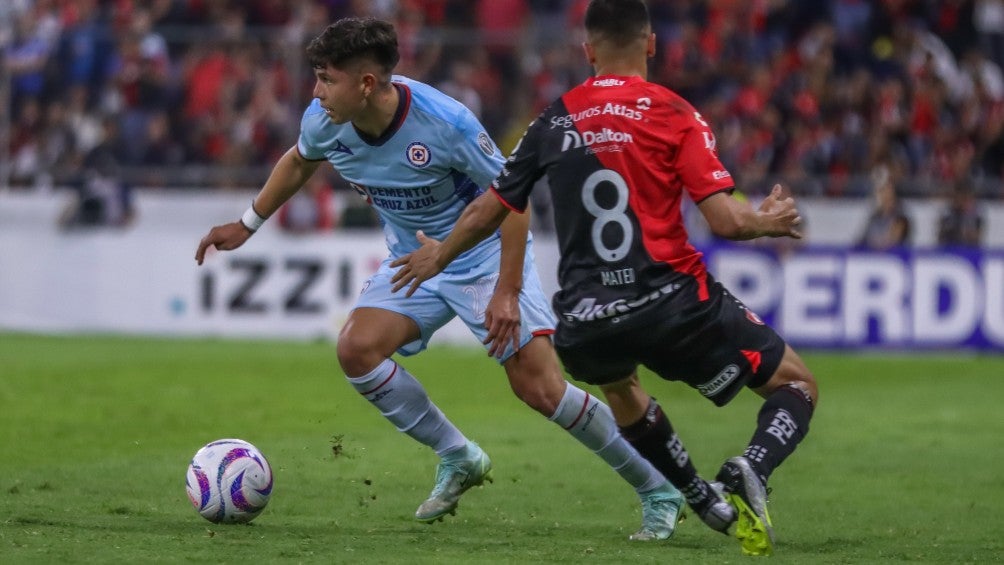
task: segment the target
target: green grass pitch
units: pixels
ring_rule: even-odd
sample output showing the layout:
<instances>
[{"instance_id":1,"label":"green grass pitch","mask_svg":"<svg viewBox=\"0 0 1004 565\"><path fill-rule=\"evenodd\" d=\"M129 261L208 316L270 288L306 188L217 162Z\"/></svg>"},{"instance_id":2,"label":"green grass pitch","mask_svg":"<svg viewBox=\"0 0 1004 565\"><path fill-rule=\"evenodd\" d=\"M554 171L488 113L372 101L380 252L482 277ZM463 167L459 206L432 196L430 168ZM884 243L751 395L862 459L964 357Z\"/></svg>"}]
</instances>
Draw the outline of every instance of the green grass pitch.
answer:
<instances>
[{"instance_id":1,"label":"green grass pitch","mask_svg":"<svg viewBox=\"0 0 1004 565\"><path fill-rule=\"evenodd\" d=\"M344 382L331 344L110 337L47 337L0 333L0 563L364 563L737 563L759 558L742 557L737 543L690 518L668 542L636 543L626 538L641 522L636 494L605 465L553 425L521 404L510 392L502 371L478 349L436 348L402 362L421 379L438 405L494 458L496 482L465 494L457 515L433 526L413 522L412 514L433 484L435 455L398 432ZM965 355L846 355L804 354L820 383L821 401L806 442L772 477L771 511L778 534L775 563L986 563L1004 560L1004 415L1004 357ZM216 526L198 517L185 496L184 475L189 458L204 442L234 436L253 442L268 456L276 476L270 507L250 525ZM760 401L748 391L721 410L684 387L643 373L643 383L660 399L703 474L712 475L722 460L742 451L751 433Z\"/></svg>"}]
</instances>

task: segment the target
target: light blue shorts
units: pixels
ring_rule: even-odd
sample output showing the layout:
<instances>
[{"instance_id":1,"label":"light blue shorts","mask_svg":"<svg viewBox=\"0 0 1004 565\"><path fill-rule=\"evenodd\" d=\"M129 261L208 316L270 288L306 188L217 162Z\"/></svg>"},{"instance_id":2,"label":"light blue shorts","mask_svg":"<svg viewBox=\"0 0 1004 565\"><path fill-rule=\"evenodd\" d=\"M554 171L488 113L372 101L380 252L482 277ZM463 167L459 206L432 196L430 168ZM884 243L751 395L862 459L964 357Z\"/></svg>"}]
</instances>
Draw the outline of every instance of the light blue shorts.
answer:
<instances>
[{"instance_id":1,"label":"light blue shorts","mask_svg":"<svg viewBox=\"0 0 1004 565\"><path fill-rule=\"evenodd\" d=\"M426 348L432 335L455 316L459 316L480 343L487 337L484 312L494 291L499 276L498 269L501 249L477 268L455 272L443 272L422 283L417 291L410 297L405 296L407 287L393 294L391 280L396 268L390 267L391 258L386 259L375 274L365 284L354 308L368 307L385 309L411 318L419 326L421 338L400 348L397 353L405 356L417 354ZM528 242L523 271L523 287L519 295L521 323L520 346L526 345L534 336L553 334L556 322L548 300L544 293L535 267L532 243ZM505 362L514 352L510 343L498 362Z\"/></svg>"}]
</instances>

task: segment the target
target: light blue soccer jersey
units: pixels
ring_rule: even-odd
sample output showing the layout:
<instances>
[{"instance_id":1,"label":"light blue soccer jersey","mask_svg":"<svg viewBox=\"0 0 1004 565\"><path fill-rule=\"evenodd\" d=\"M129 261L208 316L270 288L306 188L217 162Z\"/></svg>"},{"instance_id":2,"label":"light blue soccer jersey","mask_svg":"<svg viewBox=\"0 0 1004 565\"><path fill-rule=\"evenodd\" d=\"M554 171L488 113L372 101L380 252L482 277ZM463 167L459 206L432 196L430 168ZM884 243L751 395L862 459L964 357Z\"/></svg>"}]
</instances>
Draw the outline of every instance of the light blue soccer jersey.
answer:
<instances>
[{"instance_id":1,"label":"light blue soccer jersey","mask_svg":"<svg viewBox=\"0 0 1004 565\"><path fill-rule=\"evenodd\" d=\"M400 76L391 78L401 95L402 103L388 132L379 139L363 139L351 123L337 124L330 120L315 98L302 117L298 149L303 157L310 160L326 160L375 207L379 215L391 256L396 257L412 252L419 247L415 231L422 230L428 236L441 241L449 234L465 207L485 190L502 168L504 158L475 116L462 104L426 84ZM498 232L460 256L446 269L454 272L482 265L500 245Z\"/></svg>"}]
</instances>

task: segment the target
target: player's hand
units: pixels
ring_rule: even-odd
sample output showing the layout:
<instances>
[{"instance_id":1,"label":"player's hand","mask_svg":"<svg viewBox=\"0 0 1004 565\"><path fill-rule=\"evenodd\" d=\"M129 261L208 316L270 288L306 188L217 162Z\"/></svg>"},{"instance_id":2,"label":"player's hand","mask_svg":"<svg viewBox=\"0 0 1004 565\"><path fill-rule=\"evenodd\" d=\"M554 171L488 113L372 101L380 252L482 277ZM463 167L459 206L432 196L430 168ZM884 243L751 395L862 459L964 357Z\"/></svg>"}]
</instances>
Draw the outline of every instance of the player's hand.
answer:
<instances>
[{"instance_id":1,"label":"player's hand","mask_svg":"<svg viewBox=\"0 0 1004 565\"><path fill-rule=\"evenodd\" d=\"M243 223L238 221L213 227L207 235L201 239L195 257L198 265L202 265L204 260L206 251L211 246L218 250L231 250L239 247L251 237L252 233Z\"/></svg>"},{"instance_id":2,"label":"player's hand","mask_svg":"<svg viewBox=\"0 0 1004 565\"><path fill-rule=\"evenodd\" d=\"M766 235L773 237L781 237L786 236L799 239L803 236L797 228L802 223L802 219L795 205L793 198L784 196L781 184L775 184L771 192L759 207L759 213L768 219L770 227Z\"/></svg>"},{"instance_id":3,"label":"player's hand","mask_svg":"<svg viewBox=\"0 0 1004 565\"><path fill-rule=\"evenodd\" d=\"M434 276L442 271L443 267L439 266L437 253L440 241L426 236L423 231L418 231L416 235L421 247L412 253L403 256L391 262L391 267L400 267L391 280L394 285L391 292L396 292L410 284L406 297L412 296L422 282Z\"/></svg>"},{"instance_id":4,"label":"player's hand","mask_svg":"<svg viewBox=\"0 0 1004 565\"><path fill-rule=\"evenodd\" d=\"M497 289L493 294L485 311L485 323L488 333L483 343L489 347L488 354L494 357L500 357L506 350L507 344L511 343L515 352L519 350L520 333L521 325L519 303L519 293L511 290Z\"/></svg>"}]
</instances>

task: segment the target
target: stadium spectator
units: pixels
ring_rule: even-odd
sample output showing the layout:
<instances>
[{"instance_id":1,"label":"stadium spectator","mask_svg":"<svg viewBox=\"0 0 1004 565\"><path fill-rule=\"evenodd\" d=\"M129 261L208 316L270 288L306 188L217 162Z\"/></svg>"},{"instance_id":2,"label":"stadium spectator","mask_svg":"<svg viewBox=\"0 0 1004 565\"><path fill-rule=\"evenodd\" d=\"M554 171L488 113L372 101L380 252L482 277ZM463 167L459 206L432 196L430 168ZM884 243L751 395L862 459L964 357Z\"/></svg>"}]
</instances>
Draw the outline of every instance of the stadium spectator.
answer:
<instances>
[{"instance_id":1,"label":"stadium spectator","mask_svg":"<svg viewBox=\"0 0 1004 565\"><path fill-rule=\"evenodd\" d=\"M64 6L62 12L64 27L59 46L56 65L60 72L61 79L66 81L71 87L82 86L86 88L88 93L88 103L97 98L99 93L105 86L107 59L112 56L113 43L107 38L111 35L105 27L106 22L96 0L82 0Z\"/></svg>"},{"instance_id":2,"label":"stadium spectator","mask_svg":"<svg viewBox=\"0 0 1004 565\"><path fill-rule=\"evenodd\" d=\"M53 45L45 33L38 14L33 10L28 10L17 16L13 40L4 57L3 66L10 73L11 91L11 107L16 112L20 111L24 105L40 99L46 90L45 70L49 57L53 50Z\"/></svg>"},{"instance_id":3,"label":"stadium spectator","mask_svg":"<svg viewBox=\"0 0 1004 565\"><path fill-rule=\"evenodd\" d=\"M140 166L144 173L140 180L146 186L164 186L170 184L168 179L163 172L185 166L185 148L176 133L171 130L172 126L168 112L161 110L149 113L145 121L145 134L143 138L137 141L137 149L140 153L138 160L134 162Z\"/></svg>"},{"instance_id":4,"label":"stadium spectator","mask_svg":"<svg viewBox=\"0 0 1004 565\"><path fill-rule=\"evenodd\" d=\"M480 95L474 85L476 70L470 62L458 59L451 64L449 78L436 86L442 92L464 104L474 115L480 119L482 114L482 104Z\"/></svg>"},{"instance_id":5,"label":"stadium spectator","mask_svg":"<svg viewBox=\"0 0 1004 565\"><path fill-rule=\"evenodd\" d=\"M36 185L41 185L50 189L53 185L53 179L65 176L75 169L80 164L77 155L75 135L67 116L66 107L61 104L49 104L47 108L43 130L40 134L38 152L39 160L36 178Z\"/></svg>"},{"instance_id":6,"label":"stadium spectator","mask_svg":"<svg viewBox=\"0 0 1004 565\"><path fill-rule=\"evenodd\" d=\"M9 99L14 123L30 98L46 116L50 104L78 85L86 89L86 111L96 119L113 113L132 148L123 174L149 176L138 170L151 111L166 110L171 132L180 136L186 168L164 168L150 178L170 186L216 186L220 177L245 186L267 172L250 165L278 157L300 104L309 98L309 70L298 62L304 41L333 19L347 15L380 14L397 22L401 34L402 72L436 85L448 80L454 61L469 61L475 68L472 86L481 98L483 122L495 138L522 127L538 102L581 81L585 69L573 55L581 42L578 32L552 33L556 21L579 22L586 0L523 0L510 2L442 0L379 1L319 0L232 2L136 2L23 0L1 4L8 21L0 23L0 45L13 81ZM938 3L831 0L756 2L707 2L700 0L651 0L653 27L661 44L653 65L653 81L676 89L717 124L722 161L740 178L767 188L780 179L797 195L866 197L873 148L905 149L913 182L902 184L911 196L937 196L951 185L931 168L946 130L961 130L970 141L981 177L972 186L980 197L1002 197L1000 165L1001 63L1004 32L1004 3L999 0L956 0ZM273 106L266 114L247 105L249 91ZM58 174L56 184L79 172Z\"/></svg>"},{"instance_id":7,"label":"stadium spectator","mask_svg":"<svg viewBox=\"0 0 1004 565\"><path fill-rule=\"evenodd\" d=\"M35 98L30 98L25 99L12 127L10 136L9 149L11 182L15 184L33 185L41 169L40 144L40 135L43 125L43 112L40 102Z\"/></svg>"},{"instance_id":8,"label":"stadium spectator","mask_svg":"<svg viewBox=\"0 0 1004 565\"><path fill-rule=\"evenodd\" d=\"M60 227L64 229L107 227L123 228L131 224L136 216L132 185L121 179L121 161L125 150L123 141L119 136L118 124L111 118L104 121L104 136L101 142L86 155L82 164L82 174L74 185L75 192L69 205L64 211L59 220Z\"/></svg>"},{"instance_id":9,"label":"stadium spectator","mask_svg":"<svg viewBox=\"0 0 1004 565\"><path fill-rule=\"evenodd\" d=\"M391 292L391 261L420 245L413 234L417 226L440 238L450 231L462 210L500 172L504 159L472 112L427 84L391 74L399 60L396 34L391 23L371 18L347 18L335 22L310 43L306 52L316 77L314 100L303 114L299 140L280 159L241 220L212 228L199 244L195 258L200 265L209 246L223 251L238 248L308 180L325 159L368 200L380 214L390 255L365 285L337 340L337 357L349 383L399 429L440 456L435 488L414 514L417 520L430 523L455 512L461 494L491 478L491 462L486 453L454 426L431 400L418 380L390 357L394 352L407 356L424 350L432 334L457 315L506 370L512 391L528 405L558 425L600 457L636 490L642 502L642 528L631 537L640 540L665 539L674 532L684 498L620 436L609 408L563 378L549 336L555 324L537 276L526 220L515 218L502 227L497 237L461 259L462 264L410 299ZM516 243L516 251L501 255L500 240Z\"/></svg>"},{"instance_id":10,"label":"stadium spectator","mask_svg":"<svg viewBox=\"0 0 1004 565\"><path fill-rule=\"evenodd\" d=\"M646 81L648 62L657 47L644 0L591 0L586 13L586 55L597 74L561 97L532 122L492 187L467 208L443 242L417 234L422 247L394 262L396 289L408 287L408 296L462 253L492 234L513 210L525 211L535 182L546 175L550 186L561 255L559 274L561 289L552 302L560 317L554 344L567 371L575 378L603 389L624 435L682 491L698 516L715 530L735 533L747 555L771 554L774 539L766 505L766 484L771 474L795 449L807 432L818 394L815 379L792 348L707 273L700 254L691 246L680 216L681 198L686 191L717 235L738 240L765 237L800 237L798 210L778 185L757 209L730 196L735 182L717 159L714 135L702 115L675 93ZM641 364L667 380L685 382L721 407L747 386L764 398L753 436L742 455L728 459L717 473L720 489L701 478L658 403L642 389L636 371ZM570 144L567 139L594 131L612 132L590 144ZM612 106L623 113L590 112L591 108ZM721 500L721 488L729 497L732 509Z\"/></svg>"},{"instance_id":11,"label":"stadium spectator","mask_svg":"<svg viewBox=\"0 0 1004 565\"><path fill-rule=\"evenodd\" d=\"M66 97L67 119L74 137L76 151L80 154L85 154L98 144L104 136L101 116L90 107L88 91L86 85L76 84L69 87Z\"/></svg>"},{"instance_id":12,"label":"stadium spectator","mask_svg":"<svg viewBox=\"0 0 1004 565\"><path fill-rule=\"evenodd\" d=\"M999 66L1004 67L1004 0L975 0L975 5L972 17L973 23L979 37L980 45L991 59Z\"/></svg>"},{"instance_id":13,"label":"stadium spectator","mask_svg":"<svg viewBox=\"0 0 1004 565\"><path fill-rule=\"evenodd\" d=\"M956 187L952 194L948 205L939 218L938 225L938 243L943 246L979 247L981 243L984 221L978 206L978 202L973 193L968 187L961 185Z\"/></svg>"},{"instance_id":14,"label":"stadium spectator","mask_svg":"<svg viewBox=\"0 0 1004 565\"><path fill-rule=\"evenodd\" d=\"M400 74L422 80L430 80L442 58L443 46L438 32L428 26L430 15L427 10L432 7L428 3L424 6L415 0L404 0L400 4L394 26L399 32L399 48L401 53ZM451 67L451 75L457 71Z\"/></svg>"},{"instance_id":15,"label":"stadium spectator","mask_svg":"<svg viewBox=\"0 0 1004 565\"><path fill-rule=\"evenodd\" d=\"M858 240L858 246L865 249L874 250L885 250L909 245L911 233L911 220L904 210L898 196L891 176L887 173L876 173L874 180L874 207L867 220L861 235Z\"/></svg>"}]
</instances>

